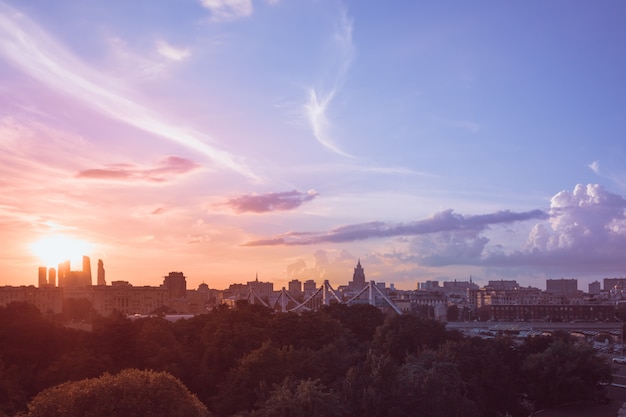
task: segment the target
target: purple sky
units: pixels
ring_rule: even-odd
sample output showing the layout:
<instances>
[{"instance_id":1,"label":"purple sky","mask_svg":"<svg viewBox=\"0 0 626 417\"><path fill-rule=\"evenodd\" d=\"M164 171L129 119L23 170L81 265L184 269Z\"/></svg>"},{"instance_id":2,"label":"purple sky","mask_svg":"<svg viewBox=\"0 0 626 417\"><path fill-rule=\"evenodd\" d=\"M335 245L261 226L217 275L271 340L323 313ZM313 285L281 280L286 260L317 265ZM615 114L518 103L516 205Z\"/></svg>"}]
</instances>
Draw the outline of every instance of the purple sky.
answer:
<instances>
[{"instance_id":1,"label":"purple sky","mask_svg":"<svg viewBox=\"0 0 626 417\"><path fill-rule=\"evenodd\" d=\"M626 82L626 6L623 2L568 0L510 3L480 1L464 4L401 2L385 8L374 2L323 0L199 0L77 1L0 0L0 263L0 286L37 284L37 267L86 254L104 261L108 281L127 280L136 285L158 285L170 271L184 271L191 289L205 281L213 289L258 278L282 288L290 279L329 279L334 286L347 283L359 258L369 279L394 283L397 288L412 289L425 280L510 279L542 288L548 278L579 278L579 290L595 279L626 276Z\"/></svg>"}]
</instances>

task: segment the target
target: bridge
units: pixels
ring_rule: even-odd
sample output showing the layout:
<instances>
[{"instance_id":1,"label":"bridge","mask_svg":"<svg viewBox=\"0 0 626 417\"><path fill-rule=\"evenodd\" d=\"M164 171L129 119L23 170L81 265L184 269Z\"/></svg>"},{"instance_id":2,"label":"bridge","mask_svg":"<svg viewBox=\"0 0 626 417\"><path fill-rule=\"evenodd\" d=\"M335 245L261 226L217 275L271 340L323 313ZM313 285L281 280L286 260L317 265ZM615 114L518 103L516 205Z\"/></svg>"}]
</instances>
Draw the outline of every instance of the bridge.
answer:
<instances>
[{"instance_id":1,"label":"bridge","mask_svg":"<svg viewBox=\"0 0 626 417\"><path fill-rule=\"evenodd\" d=\"M253 289L250 290L247 300L250 304L254 304L258 303L281 312L297 312L317 310L334 302L347 305L361 303L367 303L373 306L386 305L398 314L402 315L402 312L376 285L374 281L370 281L366 286L348 300L342 300L330 284L328 280L324 280L324 283L311 295L302 302L297 300L283 287L278 296L273 302L268 302L259 297Z\"/></svg>"}]
</instances>

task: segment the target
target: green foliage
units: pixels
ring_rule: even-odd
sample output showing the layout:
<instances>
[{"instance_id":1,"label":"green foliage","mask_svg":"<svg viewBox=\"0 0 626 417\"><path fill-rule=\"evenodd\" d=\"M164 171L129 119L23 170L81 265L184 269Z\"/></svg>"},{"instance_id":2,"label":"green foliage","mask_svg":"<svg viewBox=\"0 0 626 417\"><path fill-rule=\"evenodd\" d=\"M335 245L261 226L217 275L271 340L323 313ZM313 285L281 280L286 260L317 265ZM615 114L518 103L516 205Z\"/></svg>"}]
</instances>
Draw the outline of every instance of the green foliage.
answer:
<instances>
[{"instance_id":1,"label":"green foliage","mask_svg":"<svg viewBox=\"0 0 626 417\"><path fill-rule=\"evenodd\" d=\"M342 397L347 409L347 417L380 417L391 416L391 406L398 401L397 383L398 365L386 355L377 355L369 352L365 361L349 369L343 381Z\"/></svg>"},{"instance_id":2,"label":"green foliage","mask_svg":"<svg viewBox=\"0 0 626 417\"><path fill-rule=\"evenodd\" d=\"M279 346L292 346L296 348L305 348L318 349L330 343L332 343L342 335L343 331L341 326L338 321L323 313L317 312L305 312L301 314L291 313L279 314L270 321L269 336L273 343Z\"/></svg>"},{"instance_id":3,"label":"green foliage","mask_svg":"<svg viewBox=\"0 0 626 417\"><path fill-rule=\"evenodd\" d=\"M111 316L94 320L89 349L93 351L105 365L107 370L111 372L117 372L123 369L135 367L139 357L138 346L136 341L137 335L136 327L132 321L119 312L115 312Z\"/></svg>"},{"instance_id":4,"label":"green foliage","mask_svg":"<svg viewBox=\"0 0 626 417\"><path fill-rule=\"evenodd\" d=\"M528 412L522 404L522 396L519 389L521 377L520 372L521 355L511 340L506 338L498 338L494 340L475 337L476 338L465 338L457 342L446 344L440 351L444 358L456 364L466 388L467 396L473 399L478 415L482 417L495 417L507 414L513 416L527 416Z\"/></svg>"},{"instance_id":5,"label":"green foliage","mask_svg":"<svg viewBox=\"0 0 626 417\"><path fill-rule=\"evenodd\" d=\"M40 393L29 403L27 417L106 417L113 416L136 417L208 417L209 413L206 408L179 380L164 372L143 371L128 369L116 375L105 374L98 378L66 383L49 388Z\"/></svg>"},{"instance_id":6,"label":"green foliage","mask_svg":"<svg viewBox=\"0 0 626 417\"><path fill-rule=\"evenodd\" d=\"M460 311L459 307L455 304L451 304L453 305L448 306L446 316L448 322L454 322L459 320L460 315Z\"/></svg>"},{"instance_id":7,"label":"green foliage","mask_svg":"<svg viewBox=\"0 0 626 417\"><path fill-rule=\"evenodd\" d=\"M329 390L318 380L313 380L309 379L297 381L288 378L278 385L274 385L269 397L260 408L252 413L252 417L342 417L341 406L338 396L333 392Z\"/></svg>"},{"instance_id":8,"label":"green foliage","mask_svg":"<svg viewBox=\"0 0 626 417\"><path fill-rule=\"evenodd\" d=\"M344 304L335 303L323 310L332 317L340 322L356 339L360 343L371 341L377 328L384 323L385 317L381 310L374 306L367 304L356 304L352 306L348 306Z\"/></svg>"},{"instance_id":9,"label":"green foliage","mask_svg":"<svg viewBox=\"0 0 626 417\"><path fill-rule=\"evenodd\" d=\"M544 352L530 354L525 359L522 365L522 370L526 383L526 388L529 398L534 401L537 407L549 407L572 402L589 401L593 402L603 400L605 396L605 386L611 379L611 372L610 365L600 358L590 346L560 339L552 342Z\"/></svg>"},{"instance_id":10,"label":"green foliage","mask_svg":"<svg viewBox=\"0 0 626 417\"><path fill-rule=\"evenodd\" d=\"M420 350L429 349L435 349L446 341L449 336L444 324L433 320L429 320L410 315L388 316L383 325L378 328L375 334L372 347L376 353L389 355L397 364L402 363L407 355L417 355Z\"/></svg>"},{"instance_id":11,"label":"green foliage","mask_svg":"<svg viewBox=\"0 0 626 417\"><path fill-rule=\"evenodd\" d=\"M602 398L605 383L610 379L610 367L588 347L579 345L566 333L528 338L519 346L507 338L485 339L463 337L460 333L447 331L442 323L413 316L383 316L380 310L368 305L332 305L317 312L278 314L265 307L240 302L235 309L219 308L207 314L171 323L161 318L130 320L120 314L96 318L91 332L63 328L43 318L35 308L25 304L13 304L0 309L0 415L13 415L26 409L27 401L39 393L44 405L45 389L69 381L64 387L85 387L126 369L146 369L165 372L180 381L218 416L322 415L336 415L337 410L347 417L421 416L513 417L529 415L528 401L539 407L547 407L573 400L593 401ZM321 403L333 405L324 410Z\"/></svg>"},{"instance_id":12,"label":"green foliage","mask_svg":"<svg viewBox=\"0 0 626 417\"><path fill-rule=\"evenodd\" d=\"M393 415L429 417L462 417L477 416L474 402L466 397L466 387L456 364L449 362L440 362L440 358L424 356L420 358L411 360L401 367L398 377L399 398L406 398L406 401L398 401L393 408Z\"/></svg>"}]
</instances>

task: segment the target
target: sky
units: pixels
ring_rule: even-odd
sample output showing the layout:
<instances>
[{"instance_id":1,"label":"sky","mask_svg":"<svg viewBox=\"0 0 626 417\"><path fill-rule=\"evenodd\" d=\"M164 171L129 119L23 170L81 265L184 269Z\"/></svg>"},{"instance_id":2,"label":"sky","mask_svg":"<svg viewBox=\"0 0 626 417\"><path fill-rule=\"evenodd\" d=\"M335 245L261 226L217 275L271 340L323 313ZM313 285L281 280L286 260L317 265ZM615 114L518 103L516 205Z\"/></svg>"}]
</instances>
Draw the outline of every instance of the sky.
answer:
<instances>
[{"instance_id":1,"label":"sky","mask_svg":"<svg viewBox=\"0 0 626 417\"><path fill-rule=\"evenodd\" d=\"M293 279L347 284L359 259L368 279L409 290L428 280L472 280L482 286L490 280L517 280L521 285L545 288L546 279L577 278L582 291L592 281L626 276L626 3L610 0L496 1L449 2L399 1L387 4L366 0L82 0L0 0L0 285L37 285L37 269L71 257L73 270L82 268L76 259L83 255L103 260L107 283L123 279L134 285L159 285L170 271L184 272L189 289L204 283L217 290L256 279L272 282L277 290Z\"/></svg>"}]
</instances>

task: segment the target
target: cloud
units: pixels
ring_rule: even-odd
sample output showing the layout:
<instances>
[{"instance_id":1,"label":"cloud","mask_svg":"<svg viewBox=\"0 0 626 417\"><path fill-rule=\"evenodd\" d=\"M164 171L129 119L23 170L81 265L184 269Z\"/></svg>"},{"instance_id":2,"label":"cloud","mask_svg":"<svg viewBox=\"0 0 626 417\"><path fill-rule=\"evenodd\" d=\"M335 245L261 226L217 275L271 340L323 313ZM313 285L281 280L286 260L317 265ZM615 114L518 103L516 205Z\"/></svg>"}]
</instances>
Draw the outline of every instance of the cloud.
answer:
<instances>
[{"instance_id":1,"label":"cloud","mask_svg":"<svg viewBox=\"0 0 626 417\"><path fill-rule=\"evenodd\" d=\"M430 234L440 232L467 231L480 232L492 225L505 224L535 219L545 219L549 216L544 211L536 210L520 213L516 213L509 211L501 211L489 214L464 216L453 212L453 210L447 210L439 213L427 219L408 223L392 224L379 221L343 226L321 234L291 233L262 240L247 242L244 246L281 245L307 245L325 243L343 243L375 238L383 238L401 236L410 236Z\"/></svg>"},{"instance_id":2,"label":"cloud","mask_svg":"<svg viewBox=\"0 0 626 417\"><path fill-rule=\"evenodd\" d=\"M207 143L211 138L199 132L167 122L163 115L155 112L147 106L122 93L117 86L115 81L85 65L42 30L33 22L0 2L0 55L28 74L48 87L68 95L112 118L171 141L205 155L220 165L253 179L259 179L249 168L235 160L234 156Z\"/></svg>"},{"instance_id":3,"label":"cloud","mask_svg":"<svg viewBox=\"0 0 626 417\"><path fill-rule=\"evenodd\" d=\"M200 0L201 5L211 12L211 19L215 21L231 20L251 16L253 12L253 7L252 0Z\"/></svg>"},{"instance_id":4,"label":"cloud","mask_svg":"<svg viewBox=\"0 0 626 417\"><path fill-rule=\"evenodd\" d=\"M156 43L157 52L161 55L169 59L176 61L180 61L192 55L190 49L186 48L176 47L171 45L165 41L159 39Z\"/></svg>"},{"instance_id":5,"label":"cloud","mask_svg":"<svg viewBox=\"0 0 626 417\"><path fill-rule=\"evenodd\" d=\"M600 172L600 165L599 161L593 161L593 162L588 165L588 166L594 173L599 174Z\"/></svg>"},{"instance_id":6,"label":"cloud","mask_svg":"<svg viewBox=\"0 0 626 417\"><path fill-rule=\"evenodd\" d=\"M135 181L161 183L166 182L172 176L185 174L197 169L201 166L193 161L184 158L173 156L169 156L157 163L157 167L151 168L141 168L128 164L118 164L105 169L90 169L81 171L76 174L76 178L87 179L130 182L137 182Z\"/></svg>"},{"instance_id":7,"label":"cloud","mask_svg":"<svg viewBox=\"0 0 626 417\"><path fill-rule=\"evenodd\" d=\"M455 264L475 264L477 259L481 258L486 246L490 241L486 236L481 236L479 231L473 230L466 230L462 231L452 231L440 232L422 236L416 239L411 242L411 252L414 253L413 258L420 264L426 266L441 266Z\"/></svg>"},{"instance_id":8,"label":"cloud","mask_svg":"<svg viewBox=\"0 0 626 417\"><path fill-rule=\"evenodd\" d=\"M248 195L235 198L229 200L225 204L238 213L243 213L247 212L260 213L278 211L292 210L298 207L304 203L312 200L319 195L315 190L310 190L305 193L294 190L288 192L272 193L257 195Z\"/></svg>"},{"instance_id":9,"label":"cloud","mask_svg":"<svg viewBox=\"0 0 626 417\"><path fill-rule=\"evenodd\" d=\"M529 271L545 271L562 274L601 273L609 274L613 273L622 274L626 268L626 217L624 213L626 209L626 200L621 196L608 192L600 185L579 185L572 191L562 191L551 197L548 221L535 224L528 233L527 241L521 248L505 251L501 245L488 246L490 240L472 230L449 233L438 233L432 236L420 237L412 241L408 252L396 255L406 261L415 261L428 266L461 265L473 265L487 267L516 267Z\"/></svg>"},{"instance_id":10,"label":"cloud","mask_svg":"<svg viewBox=\"0 0 626 417\"><path fill-rule=\"evenodd\" d=\"M155 59L136 52L131 49L124 40L118 37L112 37L107 39L107 43L115 69L109 71L117 77L127 79L131 78L143 81L152 81L160 79L167 74L168 66L162 59Z\"/></svg>"},{"instance_id":11,"label":"cloud","mask_svg":"<svg viewBox=\"0 0 626 417\"><path fill-rule=\"evenodd\" d=\"M303 108L306 117L312 129L313 134L317 141L326 148L337 154L347 157L353 156L340 149L334 142L331 135L331 125L327 114L329 106L347 73L354 56L354 46L352 42L352 22L344 11L342 14L337 30L334 34L333 39L337 58L335 74L335 78L332 82L332 87L326 90L322 89L310 88L308 91L308 99Z\"/></svg>"}]
</instances>

